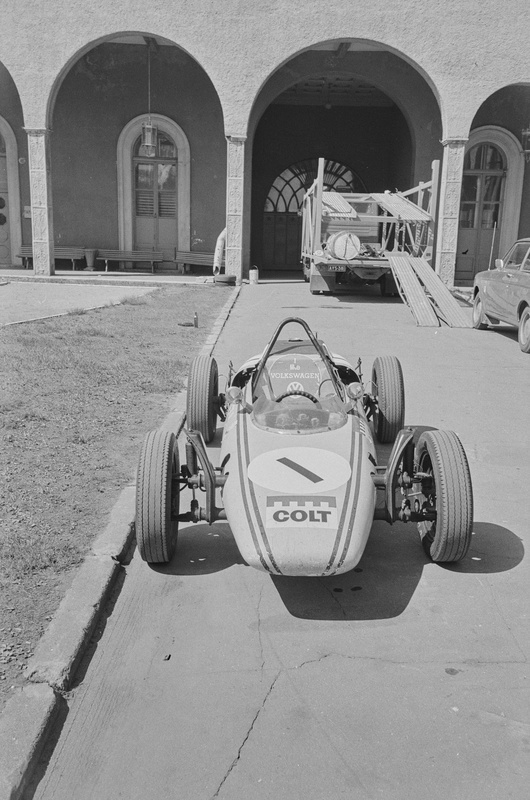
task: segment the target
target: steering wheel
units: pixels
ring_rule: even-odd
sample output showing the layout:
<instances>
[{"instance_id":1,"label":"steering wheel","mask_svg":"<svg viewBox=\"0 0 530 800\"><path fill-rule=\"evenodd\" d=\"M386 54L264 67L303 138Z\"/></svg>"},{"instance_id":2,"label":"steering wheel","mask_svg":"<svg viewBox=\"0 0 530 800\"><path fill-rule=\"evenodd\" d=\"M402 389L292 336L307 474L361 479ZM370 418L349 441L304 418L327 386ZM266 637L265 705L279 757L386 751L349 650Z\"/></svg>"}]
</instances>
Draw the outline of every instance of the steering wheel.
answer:
<instances>
[{"instance_id":1,"label":"steering wheel","mask_svg":"<svg viewBox=\"0 0 530 800\"><path fill-rule=\"evenodd\" d=\"M277 398L276 397L276 402L279 402L285 398L291 396L303 396L311 400L314 404L318 404L319 400L313 395L306 391L297 389L293 389L284 393Z\"/></svg>"}]
</instances>

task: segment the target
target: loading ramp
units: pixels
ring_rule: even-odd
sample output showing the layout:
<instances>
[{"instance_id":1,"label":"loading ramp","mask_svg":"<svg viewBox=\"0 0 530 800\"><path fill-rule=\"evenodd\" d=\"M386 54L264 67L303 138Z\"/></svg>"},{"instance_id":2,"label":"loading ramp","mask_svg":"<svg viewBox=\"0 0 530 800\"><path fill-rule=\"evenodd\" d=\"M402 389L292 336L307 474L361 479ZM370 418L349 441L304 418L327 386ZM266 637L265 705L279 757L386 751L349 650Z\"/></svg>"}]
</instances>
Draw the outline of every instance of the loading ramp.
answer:
<instances>
[{"instance_id":1,"label":"loading ramp","mask_svg":"<svg viewBox=\"0 0 530 800\"><path fill-rule=\"evenodd\" d=\"M471 328L471 321L446 286L425 259L408 255L404 253L387 253L386 256L400 295L403 301L409 308L419 326L438 327L443 322L450 327Z\"/></svg>"}]
</instances>

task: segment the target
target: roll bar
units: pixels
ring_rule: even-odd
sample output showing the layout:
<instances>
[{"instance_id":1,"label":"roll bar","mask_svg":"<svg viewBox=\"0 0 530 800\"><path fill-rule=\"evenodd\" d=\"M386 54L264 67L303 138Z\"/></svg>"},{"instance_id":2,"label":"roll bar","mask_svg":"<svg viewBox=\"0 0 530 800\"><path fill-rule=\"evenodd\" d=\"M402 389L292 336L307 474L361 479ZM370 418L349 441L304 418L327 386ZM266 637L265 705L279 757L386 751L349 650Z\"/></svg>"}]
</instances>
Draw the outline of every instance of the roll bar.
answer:
<instances>
[{"instance_id":1,"label":"roll bar","mask_svg":"<svg viewBox=\"0 0 530 800\"><path fill-rule=\"evenodd\" d=\"M340 397L343 394L339 377L330 355L323 343L318 340L309 327L306 321L301 318L295 317L288 317L281 322L276 329L269 343L265 349L258 363L252 379L252 385L254 390L263 371L266 361L270 355L273 347L277 340L282 329L287 325L291 323L295 323L302 326L311 342L322 359L328 367L335 390Z\"/></svg>"}]
</instances>

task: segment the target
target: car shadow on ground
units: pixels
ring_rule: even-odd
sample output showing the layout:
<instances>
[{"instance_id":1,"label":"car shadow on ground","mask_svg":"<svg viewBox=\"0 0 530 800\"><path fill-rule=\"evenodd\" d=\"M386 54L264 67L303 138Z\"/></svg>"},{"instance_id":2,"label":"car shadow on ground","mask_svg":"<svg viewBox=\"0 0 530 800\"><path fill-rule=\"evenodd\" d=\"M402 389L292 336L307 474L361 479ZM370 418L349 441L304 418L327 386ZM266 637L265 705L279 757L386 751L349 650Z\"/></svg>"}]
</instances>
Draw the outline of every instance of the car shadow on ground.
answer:
<instances>
[{"instance_id":1,"label":"car shadow on ground","mask_svg":"<svg viewBox=\"0 0 530 800\"><path fill-rule=\"evenodd\" d=\"M204 575L222 571L232 566L245 563L241 556L230 528L227 523L218 522L211 526L199 523L187 525L179 530L175 555L169 563L161 565L150 564L151 570L167 575Z\"/></svg>"},{"instance_id":2,"label":"car shadow on ground","mask_svg":"<svg viewBox=\"0 0 530 800\"><path fill-rule=\"evenodd\" d=\"M423 551L416 526L399 523L392 526L382 522L375 522L362 558L357 567L342 575L320 578L272 577L273 582L288 612L295 617L303 619L349 621L388 619L398 616L404 612L412 598L425 566L465 573L495 573L512 569L522 560L524 553L523 543L512 531L492 523L476 522L471 547L466 557L456 564L434 565Z\"/></svg>"},{"instance_id":3,"label":"car shadow on ground","mask_svg":"<svg viewBox=\"0 0 530 800\"><path fill-rule=\"evenodd\" d=\"M507 571L517 566L524 557L524 544L512 531L489 522L476 522L473 527L473 536L470 550L463 560L454 564L433 564L424 551L415 524L396 523L392 526L377 520L373 525L362 559L354 569L341 575L326 577L302 577L270 576L288 612L296 618L322 620L364 620L393 618L403 613L412 598L426 566L467 574L486 574ZM165 575L198 576L216 573L237 565L245 565L228 523L215 523L212 527L205 524L187 525L180 530L175 555L170 563L161 565L150 564L152 571Z\"/></svg>"},{"instance_id":4,"label":"car shadow on ground","mask_svg":"<svg viewBox=\"0 0 530 800\"><path fill-rule=\"evenodd\" d=\"M511 340L516 344L518 344L518 333L517 328L511 326L497 325L490 328L489 327L486 331L482 331L482 333L487 333L501 335Z\"/></svg>"}]
</instances>

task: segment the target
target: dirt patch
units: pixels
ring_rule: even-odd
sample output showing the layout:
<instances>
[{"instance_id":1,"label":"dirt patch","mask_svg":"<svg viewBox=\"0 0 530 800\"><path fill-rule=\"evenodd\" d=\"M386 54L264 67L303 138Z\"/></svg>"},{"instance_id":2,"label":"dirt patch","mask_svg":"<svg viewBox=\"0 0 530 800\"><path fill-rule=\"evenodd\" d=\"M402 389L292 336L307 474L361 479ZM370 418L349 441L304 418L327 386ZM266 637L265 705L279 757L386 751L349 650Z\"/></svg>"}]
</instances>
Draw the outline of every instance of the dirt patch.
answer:
<instances>
[{"instance_id":1,"label":"dirt patch","mask_svg":"<svg viewBox=\"0 0 530 800\"><path fill-rule=\"evenodd\" d=\"M37 642L68 587L74 573L94 539L103 529L110 511L124 485L134 480L138 453L146 431L158 425L174 404L174 396L183 386L191 359L200 349L228 294L226 289L214 286L182 287L154 291L149 295L93 311L73 313L64 317L5 328L0 333L0 709L14 688L25 683L22 672ZM196 312L200 327L190 326Z\"/></svg>"}]
</instances>

